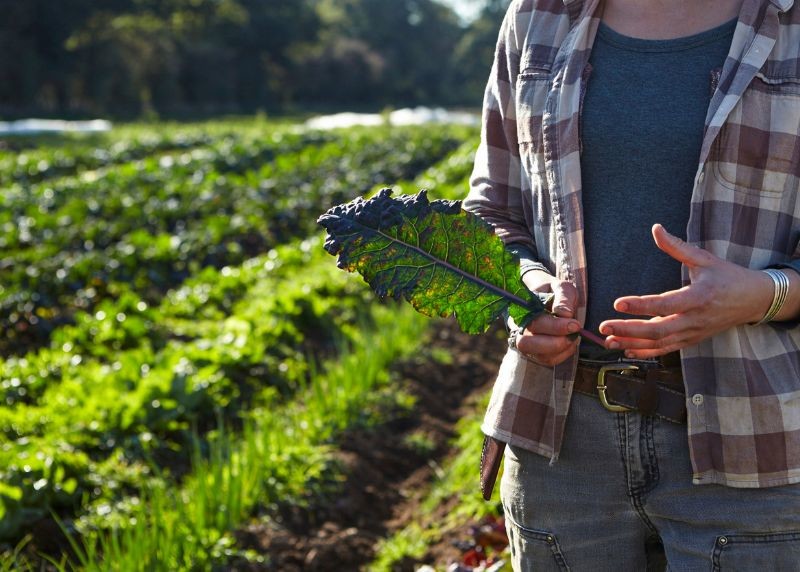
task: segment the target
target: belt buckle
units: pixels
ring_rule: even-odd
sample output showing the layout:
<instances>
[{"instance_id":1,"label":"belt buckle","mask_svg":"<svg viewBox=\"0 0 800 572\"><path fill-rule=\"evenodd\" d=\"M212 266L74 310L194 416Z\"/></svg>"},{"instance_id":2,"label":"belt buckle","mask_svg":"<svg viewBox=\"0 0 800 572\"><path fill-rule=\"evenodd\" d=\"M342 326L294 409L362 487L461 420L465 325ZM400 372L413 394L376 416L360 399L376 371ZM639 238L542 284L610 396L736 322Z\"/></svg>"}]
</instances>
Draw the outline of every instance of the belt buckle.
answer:
<instances>
[{"instance_id":1,"label":"belt buckle","mask_svg":"<svg viewBox=\"0 0 800 572\"><path fill-rule=\"evenodd\" d=\"M625 413L635 410L622 405L611 404L608 400L606 394L607 388L605 378L606 373L610 371L616 371L620 372L638 370L638 366L631 364L608 364L601 367L597 375L597 389L600 400L603 406L609 411L617 413Z\"/></svg>"}]
</instances>

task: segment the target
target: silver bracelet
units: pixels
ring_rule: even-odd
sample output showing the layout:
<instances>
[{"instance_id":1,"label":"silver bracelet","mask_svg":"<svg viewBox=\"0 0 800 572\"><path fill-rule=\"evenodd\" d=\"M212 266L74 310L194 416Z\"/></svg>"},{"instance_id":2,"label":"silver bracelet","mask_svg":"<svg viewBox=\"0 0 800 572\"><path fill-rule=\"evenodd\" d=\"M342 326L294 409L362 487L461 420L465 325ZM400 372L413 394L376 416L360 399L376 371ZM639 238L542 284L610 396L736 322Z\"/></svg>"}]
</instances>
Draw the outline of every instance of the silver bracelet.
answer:
<instances>
[{"instance_id":1,"label":"silver bracelet","mask_svg":"<svg viewBox=\"0 0 800 572\"><path fill-rule=\"evenodd\" d=\"M754 325L763 324L772 321L782 308L787 298L790 282L788 276L784 273L775 269L766 269L762 271L770 276L774 284L774 293L772 303L763 318Z\"/></svg>"}]
</instances>

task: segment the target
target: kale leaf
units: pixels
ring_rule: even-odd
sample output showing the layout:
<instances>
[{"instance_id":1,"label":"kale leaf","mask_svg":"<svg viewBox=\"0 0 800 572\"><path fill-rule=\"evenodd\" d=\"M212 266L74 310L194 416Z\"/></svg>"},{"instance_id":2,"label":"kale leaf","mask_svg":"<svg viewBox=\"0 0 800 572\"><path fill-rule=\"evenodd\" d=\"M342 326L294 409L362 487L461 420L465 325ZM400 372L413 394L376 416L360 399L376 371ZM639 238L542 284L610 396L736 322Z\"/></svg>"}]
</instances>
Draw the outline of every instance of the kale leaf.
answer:
<instances>
[{"instance_id":1,"label":"kale leaf","mask_svg":"<svg viewBox=\"0 0 800 572\"><path fill-rule=\"evenodd\" d=\"M324 247L331 255L338 255L338 266L350 272L357 271L380 297L406 298L423 315L444 317L454 314L462 330L470 334L482 333L487 330L493 320L507 312L518 326L523 327L546 308L547 294L541 298L528 290L520 278L519 261L495 234L492 227L476 215L462 210L459 201L429 200L424 190L415 195L401 195L394 199L391 189L383 189L367 201L360 197L348 203L332 207L316 221L329 232Z\"/></svg>"}]
</instances>

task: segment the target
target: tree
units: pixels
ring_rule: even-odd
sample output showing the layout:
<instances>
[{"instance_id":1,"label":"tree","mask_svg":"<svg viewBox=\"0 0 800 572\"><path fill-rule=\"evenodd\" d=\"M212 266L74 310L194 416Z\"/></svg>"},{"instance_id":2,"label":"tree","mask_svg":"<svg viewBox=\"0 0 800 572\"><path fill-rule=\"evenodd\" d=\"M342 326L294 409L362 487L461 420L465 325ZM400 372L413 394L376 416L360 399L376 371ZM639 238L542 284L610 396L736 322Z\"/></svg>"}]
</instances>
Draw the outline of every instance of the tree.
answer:
<instances>
[{"instance_id":1,"label":"tree","mask_svg":"<svg viewBox=\"0 0 800 572\"><path fill-rule=\"evenodd\" d=\"M475 106L481 104L484 90L492 63L501 23L509 4L511 0L483 0L484 6L478 18L471 23L454 50L451 81L469 99L465 102Z\"/></svg>"},{"instance_id":2,"label":"tree","mask_svg":"<svg viewBox=\"0 0 800 572\"><path fill-rule=\"evenodd\" d=\"M0 45L6 57L0 58L0 107L8 109L40 109L49 113L65 108L68 102L68 87L74 71L69 57L64 48L64 44L72 29L81 25L90 15L94 8L92 0L61 0L55 3L44 0L0 0L0 11L3 15L0 25Z\"/></svg>"},{"instance_id":3,"label":"tree","mask_svg":"<svg viewBox=\"0 0 800 572\"><path fill-rule=\"evenodd\" d=\"M360 100L365 98L364 87L368 86L370 99L377 104L437 102L448 96L448 91L443 79L447 74L448 61L461 33L457 18L452 10L432 0L320 0L317 5L317 12L323 24L320 40L320 49L304 54L299 58L301 66L319 67L325 65L337 70L351 64L364 71L362 84L354 76L351 89L346 90L327 82L313 85L306 81L302 93L308 98L324 102L327 90L332 90L339 98L346 95L345 91Z\"/></svg>"},{"instance_id":4,"label":"tree","mask_svg":"<svg viewBox=\"0 0 800 572\"><path fill-rule=\"evenodd\" d=\"M309 103L340 107L355 104L377 108L392 105L467 103L478 106L488 70L499 22L508 0L482 0L482 16L465 28L451 8L433 0L175 0L1 0L0 7L5 17L0 24L0 45L15 57L0 59L0 112L13 113L120 115L244 112Z\"/></svg>"}]
</instances>

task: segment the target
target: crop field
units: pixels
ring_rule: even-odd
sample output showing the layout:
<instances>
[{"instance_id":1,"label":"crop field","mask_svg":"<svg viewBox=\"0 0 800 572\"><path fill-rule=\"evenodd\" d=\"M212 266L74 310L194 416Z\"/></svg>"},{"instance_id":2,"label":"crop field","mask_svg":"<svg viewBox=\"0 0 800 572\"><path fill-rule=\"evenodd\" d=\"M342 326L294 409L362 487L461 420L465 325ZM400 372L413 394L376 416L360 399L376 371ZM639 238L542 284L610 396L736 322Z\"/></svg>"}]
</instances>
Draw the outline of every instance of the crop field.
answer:
<instances>
[{"instance_id":1,"label":"crop field","mask_svg":"<svg viewBox=\"0 0 800 572\"><path fill-rule=\"evenodd\" d=\"M0 140L0 397L0 570L333 570L340 569L413 570L416 563L446 564L448 536L476 519L496 513L496 504L479 501L477 478L480 404L502 349L501 333L469 338L457 332L449 321L424 319L407 305L376 299L359 277L341 271L322 247L323 234L315 219L331 206L390 185L405 193L428 187L433 198L463 198L478 137L475 128L462 126L382 127L311 131L298 124L256 118L195 124L129 125L103 135Z\"/></svg>"}]
</instances>

